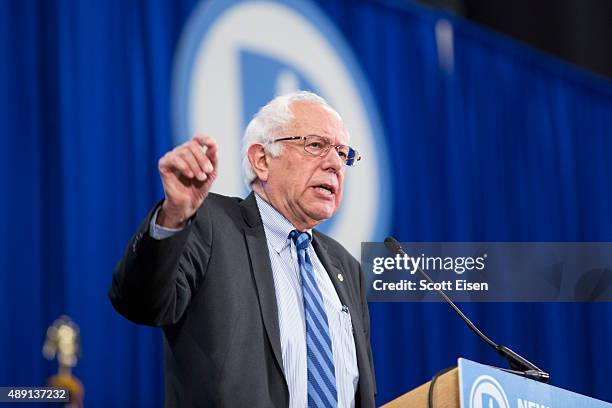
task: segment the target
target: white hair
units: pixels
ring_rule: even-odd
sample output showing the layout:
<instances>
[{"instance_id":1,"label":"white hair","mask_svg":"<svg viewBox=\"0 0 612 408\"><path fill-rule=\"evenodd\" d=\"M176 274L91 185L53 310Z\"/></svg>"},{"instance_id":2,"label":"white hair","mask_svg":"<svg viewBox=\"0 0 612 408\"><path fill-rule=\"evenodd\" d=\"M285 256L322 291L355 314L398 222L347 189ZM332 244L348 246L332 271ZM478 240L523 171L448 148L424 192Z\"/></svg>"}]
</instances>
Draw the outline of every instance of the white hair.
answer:
<instances>
[{"instance_id":1,"label":"white hair","mask_svg":"<svg viewBox=\"0 0 612 408\"><path fill-rule=\"evenodd\" d=\"M249 123L245 130L242 142L242 154L243 180L248 188L257 177L248 158L248 151L250 147L255 144L262 144L268 153L276 158L282 151L282 145L279 143L273 143L275 138L282 136L285 129L291 122L295 118L290 108L292 103L300 101L306 101L316 103L328 108L335 112L329 105L326 100L314 93L307 91L298 91L275 97L258 111Z\"/></svg>"}]
</instances>

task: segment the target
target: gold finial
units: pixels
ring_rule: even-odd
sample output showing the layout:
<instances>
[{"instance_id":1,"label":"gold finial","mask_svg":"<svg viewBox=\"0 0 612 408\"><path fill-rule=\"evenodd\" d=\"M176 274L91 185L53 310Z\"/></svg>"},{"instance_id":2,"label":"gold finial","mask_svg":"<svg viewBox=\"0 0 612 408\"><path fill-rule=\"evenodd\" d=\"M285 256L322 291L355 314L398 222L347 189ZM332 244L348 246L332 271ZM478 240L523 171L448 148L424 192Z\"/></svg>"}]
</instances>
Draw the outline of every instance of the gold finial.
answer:
<instances>
[{"instance_id":1,"label":"gold finial","mask_svg":"<svg viewBox=\"0 0 612 408\"><path fill-rule=\"evenodd\" d=\"M83 401L84 391L83 386L79 380L71 374L71 369L76 366L80 352L80 340L79 327L68 316L64 315L55 321L47 330L47 334L42 352L45 358L49 360L57 359L59 366L58 373L48 379L48 386L68 389L70 396L70 403L64 407L79 408L83 406Z\"/></svg>"},{"instance_id":2,"label":"gold finial","mask_svg":"<svg viewBox=\"0 0 612 408\"><path fill-rule=\"evenodd\" d=\"M57 359L60 366L60 370L65 369L69 370L76 365L80 351L80 344L79 328L69 317L64 315L55 321L47 330L47 337L43 347L43 355L50 360Z\"/></svg>"}]
</instances>

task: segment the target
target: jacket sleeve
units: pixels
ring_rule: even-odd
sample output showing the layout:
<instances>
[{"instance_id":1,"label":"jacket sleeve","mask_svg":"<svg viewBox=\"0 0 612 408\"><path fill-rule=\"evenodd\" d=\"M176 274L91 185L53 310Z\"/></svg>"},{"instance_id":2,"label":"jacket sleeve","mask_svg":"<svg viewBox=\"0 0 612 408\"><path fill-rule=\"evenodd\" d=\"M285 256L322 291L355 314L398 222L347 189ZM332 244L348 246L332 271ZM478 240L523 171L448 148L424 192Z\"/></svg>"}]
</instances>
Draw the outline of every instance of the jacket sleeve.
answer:
<instances>
[{"instance_id":1,"label":"jacket sleeve","mask_svg":"<svg viewBox=\"0 0 612 408\"><path fill-rule=\"evenodd\" d=\"M159 203L148 215L136 233L131 239L122 258L114 269L109 297L115 309L126 318L136 323L154 326L166 326L174 324L180 320L204 276L206 272L211 253L212 237L211 221L208 206L201 207L186 228L172 236L158 241L151 237L149 231L151 218L155 213Z\"/></svg>"}]
</instances>

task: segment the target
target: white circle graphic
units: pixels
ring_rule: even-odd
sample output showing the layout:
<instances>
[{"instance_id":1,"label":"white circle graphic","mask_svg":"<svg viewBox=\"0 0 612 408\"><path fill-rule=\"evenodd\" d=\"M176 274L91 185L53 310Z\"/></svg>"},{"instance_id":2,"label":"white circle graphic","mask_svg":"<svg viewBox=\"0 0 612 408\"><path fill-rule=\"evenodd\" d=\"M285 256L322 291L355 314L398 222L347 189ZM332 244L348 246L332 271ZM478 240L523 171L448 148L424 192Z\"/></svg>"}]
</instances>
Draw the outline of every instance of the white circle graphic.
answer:
<instances>
[{"instance_id":1,"label":"white circle graphic","mask_svg":"<svg viewBox=\"0 0 612 408\"><path fill-rule=\"evenodd\" d=\"M316 89L341 115L351 135L350 144L358 149L364 158L356 167L347 169L344 198L340 209L329 224L327 233L339 241L355 256L359 256L361 241L382 241L389 230L391 206L391 182L384 136L379 121L375 103L355 59L333 26L324 15L308 2L295 0L283 1L244 1L227 0L203 3L195 11L188 22L180 42L176 59L173 83L173 96L175 144L183 143L197 131L208 134L218 139L220 152L219 174L212 191L228 195L244 197L248 191L242 182L241 165L241 140L245 125L251 119L243 117L243 88L240 54L244 51L276 61L285 66L292 67L311 83ZM276 95L298 89L299 80L294 70L288 69L277 73L272 93Z\"/></svg>"},{"instance_id":2,"label":"white circle graphic","mask_svg":"<svg viewBox=\"0 0 612 408\"><path fill-rule=\"evenodd\" d=\"M509 402L505 393L499 382L492 377L487 375L482 375L475 380L470 392L469 407L472 408L489 408L489 406L483 406L483 396L486 395L492 400L496 402L495 408L510 408Z\"/></svg>"}]
</instances>

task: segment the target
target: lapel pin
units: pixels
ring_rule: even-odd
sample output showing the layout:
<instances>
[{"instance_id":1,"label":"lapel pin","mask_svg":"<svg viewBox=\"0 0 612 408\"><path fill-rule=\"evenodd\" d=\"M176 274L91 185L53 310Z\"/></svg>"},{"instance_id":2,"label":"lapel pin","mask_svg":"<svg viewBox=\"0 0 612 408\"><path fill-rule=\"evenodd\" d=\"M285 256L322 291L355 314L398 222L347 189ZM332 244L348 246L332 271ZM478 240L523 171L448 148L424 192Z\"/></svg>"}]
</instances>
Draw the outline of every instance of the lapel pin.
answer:
<instances>
[{"instance_id":1,"label":"lapel pin","mask_svg":"<svg viewBox=\"0 0 612 408\"><path fill-rule=\"evenodd\" d=\"M344 280L343 276L340 272L337 276L338 280L341 282L345 281Z\"/></svg>"}]
</instances>

